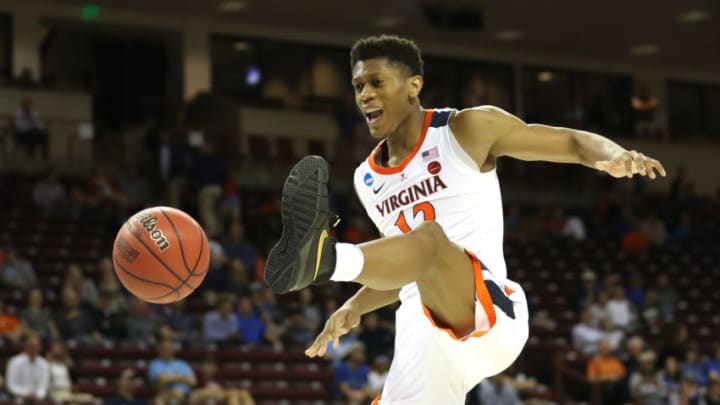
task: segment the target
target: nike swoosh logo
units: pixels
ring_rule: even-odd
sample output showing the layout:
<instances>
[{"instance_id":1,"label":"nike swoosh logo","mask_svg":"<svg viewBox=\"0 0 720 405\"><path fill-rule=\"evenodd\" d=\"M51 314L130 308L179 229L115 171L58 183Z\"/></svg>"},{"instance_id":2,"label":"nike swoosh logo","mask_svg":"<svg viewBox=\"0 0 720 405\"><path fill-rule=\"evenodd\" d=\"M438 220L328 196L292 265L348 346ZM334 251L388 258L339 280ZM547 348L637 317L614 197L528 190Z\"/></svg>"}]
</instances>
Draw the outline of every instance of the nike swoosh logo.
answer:
<instances>
[{"instance_id":1,"label":"nike swoosh logo","mask_svg":"<svg viewBox=\"0 0 720 405\"><path fill-rule=\"evenodd\" d=\"M318 274L321 257L323 251L325 238L326 239L328 236L327 230L323 230L320 236L318 243L316 261L316 266L313 278L313 282L317 278Z\"/></svg>"},{"instance_id":2,"label":"nike swoosh logo","mask_svg":"<svg viewBox=\"0 0 720 405\"><path fill-rule=\"evenodd\" d=\"M382 189L384 187L385 183L384 183L377 188L378 189L373 188L373 190L372 190L374 194L375 194L379 193Z\"/></svg>"}]
</instances>

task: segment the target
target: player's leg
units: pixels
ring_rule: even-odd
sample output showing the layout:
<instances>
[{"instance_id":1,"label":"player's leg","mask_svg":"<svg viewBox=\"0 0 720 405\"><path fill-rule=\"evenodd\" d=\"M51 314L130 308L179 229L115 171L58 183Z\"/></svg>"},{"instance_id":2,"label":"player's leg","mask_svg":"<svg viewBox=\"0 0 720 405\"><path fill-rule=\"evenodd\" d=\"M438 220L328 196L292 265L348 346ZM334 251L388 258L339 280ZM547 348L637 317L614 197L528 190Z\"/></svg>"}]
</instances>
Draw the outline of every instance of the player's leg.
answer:
<instances>
[{"instance_id":1,"label":"player's leg","mask_svg":"<svg viewBox=\"0 0 720 405\"><path fill-rule=\"evenodd\" d=\"M338 243L327 235L328 192L327 185L329 174L326 163L322 158L310 156L303 159L293 168L283 189L282 212L283 234L269 255L265 275L266 279L275 292L282 293L303 288L313 283L325 282L331 279L338 281L355 281L374 289L383 290L396 289L412 282L417 282L424 305L428 308L436 322L461 334L474 328L474 315L475 286L472 262L462 249L450 242L439 225L430 221L404 235L377 240L360 246Z\"/></svg>"}]
</instances>

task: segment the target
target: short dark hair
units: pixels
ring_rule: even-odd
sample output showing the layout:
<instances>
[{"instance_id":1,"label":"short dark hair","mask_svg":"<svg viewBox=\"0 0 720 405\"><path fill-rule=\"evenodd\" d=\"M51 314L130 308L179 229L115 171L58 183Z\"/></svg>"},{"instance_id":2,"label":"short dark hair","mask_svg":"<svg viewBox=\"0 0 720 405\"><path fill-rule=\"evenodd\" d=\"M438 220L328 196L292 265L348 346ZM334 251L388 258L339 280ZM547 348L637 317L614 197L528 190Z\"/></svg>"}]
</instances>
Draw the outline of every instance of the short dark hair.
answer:
<instances>
[{"instance_id":1,"label":"short dark hair","mask_svg":"<svg viewBox=\"0 0 720 405\"><path fill-rule=\"evenodd\" d=\"M406 67L409 71L411 75L418 75L423 76L423 61L419 47L411 40L392 35L382 35L362 38L354 43L350 53L351 70L358 61L376 58L386 58L392 63L399 63Z\"/></svg>"}]
</instances>

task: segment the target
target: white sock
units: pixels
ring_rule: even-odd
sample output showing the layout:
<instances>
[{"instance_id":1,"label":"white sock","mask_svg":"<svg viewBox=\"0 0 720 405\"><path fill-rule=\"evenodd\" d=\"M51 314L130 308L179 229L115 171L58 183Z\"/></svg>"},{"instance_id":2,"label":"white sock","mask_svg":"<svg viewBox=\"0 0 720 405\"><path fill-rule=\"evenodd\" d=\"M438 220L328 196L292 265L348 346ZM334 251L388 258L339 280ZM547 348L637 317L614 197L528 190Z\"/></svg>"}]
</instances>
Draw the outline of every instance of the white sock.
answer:
<instances>
[{"instance_id":1,"label":"white sock","mask_svg":"<svg viewBox=\"0 0 720 405\"><path fill-rule=\"evenodd\" d=\"M336 263L334 271L330 279L333 281L352 281L360 275L364 264L364 255L360 248L356 245L348 243L338 243L335 245L336 253Z\"/></svg>"}]
</instances>

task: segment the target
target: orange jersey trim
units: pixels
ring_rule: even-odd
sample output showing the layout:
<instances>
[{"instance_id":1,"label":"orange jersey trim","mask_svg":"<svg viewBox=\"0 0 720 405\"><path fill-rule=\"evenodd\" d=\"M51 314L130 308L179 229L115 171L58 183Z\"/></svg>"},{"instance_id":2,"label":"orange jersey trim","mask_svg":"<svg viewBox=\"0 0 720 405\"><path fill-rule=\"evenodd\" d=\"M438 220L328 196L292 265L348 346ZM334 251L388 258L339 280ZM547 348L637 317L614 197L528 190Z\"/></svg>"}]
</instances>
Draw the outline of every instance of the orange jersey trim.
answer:
<instances>
[{"instance_id":1,"label":"orange jersey trim","mask_svg":"<svg viewBox=\"0 0 720 405\"><path fill-rule=\"evenodd\" d=\"M400 165L391 167L383 167L378 165L375 160L376 156L380 151L382 147L386 142L385 138L374 148L368 158L368 162L371 168L377 173L387 175L399 173L404 169L415 156L423 143L428 129L432 119L433 110L429 108L426 113L422 131L420 138L411 152L401 163Z\"/></svg>"},{"instance_id":2,"label":"orange jersey trim","mask_svg":"<svg viewBox=\"0 0 720 405\"><path fill-rule=\"evenodd\" d=\"M442 327L437 325L427 307L422 303L422 307L425 315L434 327L448 333L453 340L464 341L470 338L483 336L496 324L496 315L494 305L491 298L484 281L480 262L475 255L467 250L464 252L471 258L473 267L476 291L476 295L482 306L488 318L490 326L487 330L473 332L466 336L458 338L452 329Z\"/></svg>"},{"instance_id":3,"label":"orange jersey trim","mask_svg":"<svg viewBox=\"0 0 720 405\"><path fill-rule=\"evenodd\" d=\"M380 392L374 399L371 405L379 405L379 401L381 400L381 393L383 392Z\"/></svg>"}]
</instances>

